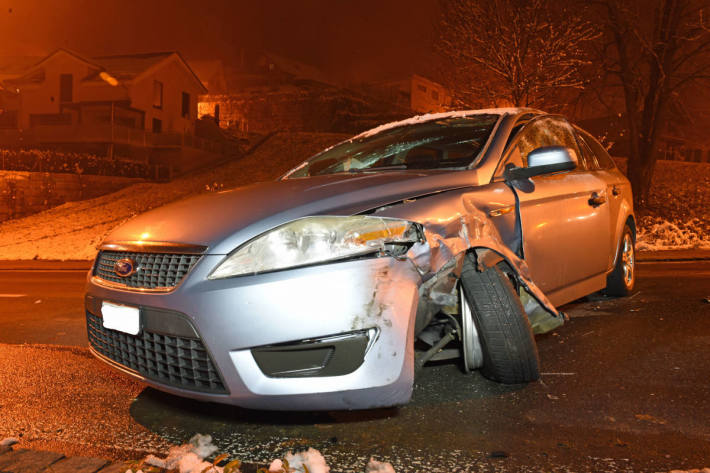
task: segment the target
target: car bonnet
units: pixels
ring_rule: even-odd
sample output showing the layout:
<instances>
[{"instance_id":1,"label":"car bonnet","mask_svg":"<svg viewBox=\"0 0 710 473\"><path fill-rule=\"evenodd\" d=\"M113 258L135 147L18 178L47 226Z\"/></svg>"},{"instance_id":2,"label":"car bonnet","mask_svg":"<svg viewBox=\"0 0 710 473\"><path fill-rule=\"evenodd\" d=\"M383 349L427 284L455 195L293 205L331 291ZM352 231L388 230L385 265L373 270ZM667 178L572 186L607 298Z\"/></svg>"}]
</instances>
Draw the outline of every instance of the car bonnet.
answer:
<instances>
[{"instance_id":1,"label":"car bonnet","mask_svg":"<svg viewBox=\"0 0 710 473\"><path fill-rule=\"evenodd\" d=\"M316 215L352 215L408 198L478 185L478 177L475 170L449 172L435 171L406 171L351 174L338 174L259 183L231 190L201 195L164 206L138 216L109 234L104 243L131 242L158 242L185 243L207 247L208 254L228 254L242 244L266 231L299 218Z\"/></svg>"}]
</instances>

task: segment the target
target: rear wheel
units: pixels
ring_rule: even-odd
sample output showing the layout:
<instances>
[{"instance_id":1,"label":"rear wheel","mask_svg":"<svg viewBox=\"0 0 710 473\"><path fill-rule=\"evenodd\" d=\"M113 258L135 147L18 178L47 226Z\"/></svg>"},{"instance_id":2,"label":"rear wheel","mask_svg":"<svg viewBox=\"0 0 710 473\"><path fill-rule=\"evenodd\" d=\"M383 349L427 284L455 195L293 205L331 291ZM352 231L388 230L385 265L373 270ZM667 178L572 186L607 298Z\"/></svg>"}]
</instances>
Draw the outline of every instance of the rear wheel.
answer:
<instances>
[{"instance_id":1,"label":"rear wheel","mask_svg":"<svg viewBox=\"0 0 710 473\"><path fill-rule=\"evenodd\" d=\"M464 364L468 370L480 367L482 374L489 379L507 384L524 383L539 379L539 363L537 349L530 325L513 285L506 275L497 267L490 268L482 272L478 272L471 257L467 255L461 276L462 299L461 303L464 358Z\"/></svg>"},{"instance_id":2,"label":"rear wheel","mask_svg":"<svg viewBox=\"0 0 710 473\"><path fill-rule=\"evenodd\" d=\"M627 296L632 292L635 282L635 259L634 238L631 230L627 224L624 229L618 250L614 269L607 277L607 285L604 292L608 295L613 296Z\"/></svg>"}]
</instances>

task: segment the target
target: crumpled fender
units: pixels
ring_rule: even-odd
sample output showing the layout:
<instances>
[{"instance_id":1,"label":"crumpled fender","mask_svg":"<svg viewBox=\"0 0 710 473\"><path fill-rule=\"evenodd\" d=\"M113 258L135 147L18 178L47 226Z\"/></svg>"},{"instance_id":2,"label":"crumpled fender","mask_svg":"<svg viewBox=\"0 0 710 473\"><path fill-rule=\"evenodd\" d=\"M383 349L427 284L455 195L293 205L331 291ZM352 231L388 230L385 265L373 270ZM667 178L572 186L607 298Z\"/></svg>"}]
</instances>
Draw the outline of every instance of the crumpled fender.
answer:
<instances>
[{"instance_id":1,"label":"crumpled fender","mask_svg":"<svg viewBox=\"0 0 710 473\"><path fill-rule=\"evenodd\" d=\"M406 218L422 226L424 237L423 241L415 244L410 248L406 255L420 273L422 280L419 291L421 298L438 307L453 306L457 303L456 285L461 273L466 254L474 252L479 271L495 265L502 260L506 261L515 274L516 278L525 290L551 315L564 321L565 317L549 300L532 279L528 265L506 244L489 216L475 205L481 198L471 199L465 194L453 193L458 195L432 197L432 202L421 202L424 208L418 209L415 203L402 205L402 210L394 212L389 208L385 213ZM417 319L429 319L418 313ZM409 212L404 212L407 206L411 206Z\"/></svg>"}]
</instances>

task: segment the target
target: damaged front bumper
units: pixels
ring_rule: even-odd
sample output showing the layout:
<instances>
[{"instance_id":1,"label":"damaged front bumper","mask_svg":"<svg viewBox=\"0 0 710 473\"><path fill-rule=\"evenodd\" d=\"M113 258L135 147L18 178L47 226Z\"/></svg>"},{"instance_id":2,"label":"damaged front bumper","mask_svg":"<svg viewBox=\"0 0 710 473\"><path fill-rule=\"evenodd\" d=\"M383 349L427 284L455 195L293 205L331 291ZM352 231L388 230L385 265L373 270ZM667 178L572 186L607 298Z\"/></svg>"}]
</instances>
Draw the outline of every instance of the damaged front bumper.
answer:
<instances>
[{"instance_id":1,"label":"damaged front bumper","mask_svg":"<svg viewBox=\"0 0 710 473\"><path fill-rule=\"evenodd\" d=\"M170 293L143 293L107 287L89 280L86 303L90 343L95 354L125 372L163 391L197 399L264 409L354 409L405 404L411 397L413 378L413 339L421 275L410 260L387 257L356 260L245 277L209 281L206 276L224 256L206 254L180 286ZM103 328L100 318L103 301L140 308L141 334L134 336Z\"/></svg>"}]
</instances>

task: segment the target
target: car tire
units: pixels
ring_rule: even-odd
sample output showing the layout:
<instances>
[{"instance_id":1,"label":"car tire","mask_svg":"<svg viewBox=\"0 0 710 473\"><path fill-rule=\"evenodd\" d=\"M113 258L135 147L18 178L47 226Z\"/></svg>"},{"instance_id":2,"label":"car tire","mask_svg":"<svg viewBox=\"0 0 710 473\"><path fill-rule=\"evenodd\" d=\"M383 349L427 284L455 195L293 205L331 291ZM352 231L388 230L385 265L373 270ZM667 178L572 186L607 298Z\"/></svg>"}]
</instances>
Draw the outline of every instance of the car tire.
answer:
<instances>
[{"instance_id":1,"label":"car tire","mask_svg":"<svg viewBox=\"0 0 710 473\"><path fill-rule=\"evenodd\" d=\"M634 236L629 226L626 224L617 250L616 260L616 264L613 270L607 277L607 284L604 293L610 296L627 296L632 292L635 282L635 261Z\"/></svg>"},{"instance_id":2,"label":"car tire","mask_svg":"<svg viewBox=\"0 0 710 473\"><path fill-rule=\"evenodd\" d=\"M517 294L511 282L504 272L496 266L481 272L477 271L473 257L467 255L460 279L464 297L469 306L475 333L479 338L483 361L480 370L486 378L505 384L514 384L530 382L539 379L539 360L535 339L528 320ZM467 337L465 332L461 337Z\"/></svg>"}]
</instances>

